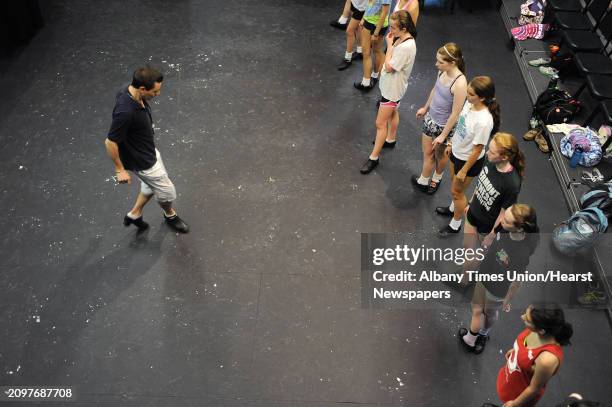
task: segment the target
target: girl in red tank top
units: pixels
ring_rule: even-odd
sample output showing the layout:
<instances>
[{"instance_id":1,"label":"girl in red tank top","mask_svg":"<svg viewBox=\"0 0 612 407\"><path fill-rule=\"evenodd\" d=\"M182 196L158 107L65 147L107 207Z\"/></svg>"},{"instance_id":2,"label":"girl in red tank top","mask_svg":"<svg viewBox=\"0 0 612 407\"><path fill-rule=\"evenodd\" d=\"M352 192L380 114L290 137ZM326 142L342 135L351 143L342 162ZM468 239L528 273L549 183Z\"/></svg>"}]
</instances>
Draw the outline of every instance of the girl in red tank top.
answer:
<instances>
[{"instance_id":1,"label":"girl in red tank top","mask_svg":"<svg viewBox=\"0 0 612 407\"><path fill-rule=\"evenodd\" d=\"M548 381L558 370L563 360L563 351L561 346L568 344L573 331L571 325L565 321L563 311L558 308L545 307L533 305L527 308L525 314L521 316L527 328L518 335L513 347L506 354L506 364L500 369L497 380L497 390L499 398L504 402L504 407L526 407L535 406L543 394Z\"/></svg>"}]
</instances>

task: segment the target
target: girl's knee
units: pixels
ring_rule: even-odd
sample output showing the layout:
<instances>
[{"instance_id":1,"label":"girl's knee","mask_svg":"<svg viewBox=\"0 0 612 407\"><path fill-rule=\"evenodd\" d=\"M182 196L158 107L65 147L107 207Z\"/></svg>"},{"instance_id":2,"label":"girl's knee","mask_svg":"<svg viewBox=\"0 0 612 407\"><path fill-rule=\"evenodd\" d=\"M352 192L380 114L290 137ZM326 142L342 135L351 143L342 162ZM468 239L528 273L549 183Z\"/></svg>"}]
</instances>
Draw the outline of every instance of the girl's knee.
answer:
<instances>
[{"instance_id":1,"label":"girl's knee","mask_svg":"<svg viewBox=\"0 0 612 407\"><path fill-rule=\"evenodd\" d=\"M476 304L472 303L472 316L477 317L478 317L484 314L484 308L482 304Z\"/></svg>"},{"instance_id":2,"label":"girl's knee","mask_svg":"<svg viewBox=\"0 0 612 407\"><path fill-rule=\"evenodd\" d=\"M453 200L458 200L463 197L463 189L455 185L455 183L454 182L451 188L451 193Z\"/></svg>"}]
</instances>

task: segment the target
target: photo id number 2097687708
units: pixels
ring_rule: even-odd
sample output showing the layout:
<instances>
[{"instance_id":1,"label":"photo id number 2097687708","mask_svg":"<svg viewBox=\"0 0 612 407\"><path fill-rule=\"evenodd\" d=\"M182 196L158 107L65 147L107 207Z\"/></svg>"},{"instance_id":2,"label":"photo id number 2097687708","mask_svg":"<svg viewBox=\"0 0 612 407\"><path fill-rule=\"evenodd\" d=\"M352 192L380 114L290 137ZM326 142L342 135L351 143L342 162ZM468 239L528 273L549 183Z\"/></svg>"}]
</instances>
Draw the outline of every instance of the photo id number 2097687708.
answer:
<instances>
[{"instance_id":1,"label":"photo id number 2097687708","mask_svg":"<svg viewBox=\"0 0 612 407\"><path fill-rule=\"evenodd\" d=\"M68 401L75 400L76 394L75 390L71 387L47 386L0 386L0 402L5 401Z\"/></svg>"}]
</instances>

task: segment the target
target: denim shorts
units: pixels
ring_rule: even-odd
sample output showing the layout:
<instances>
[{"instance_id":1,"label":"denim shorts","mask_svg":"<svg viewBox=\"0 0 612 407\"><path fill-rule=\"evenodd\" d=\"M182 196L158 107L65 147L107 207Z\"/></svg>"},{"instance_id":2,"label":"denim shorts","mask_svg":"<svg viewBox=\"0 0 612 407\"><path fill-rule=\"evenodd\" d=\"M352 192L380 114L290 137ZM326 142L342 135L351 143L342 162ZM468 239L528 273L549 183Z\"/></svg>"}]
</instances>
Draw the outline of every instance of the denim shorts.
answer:
<instances>
[{"instance_id":1,"label":"denim shorts","mask_svg":"<svg viewBox=\"0 0 612 407\"><path fill-rule=\"evenodd\" d=\"M137 171L136 174L141 181L141 193L149 196L154 194L158 202L172 202L177 198L175 186L169 178L160 154L156 148L156 153L157 161L151 168L144 170Z\"/></svg>"}]
</instances>

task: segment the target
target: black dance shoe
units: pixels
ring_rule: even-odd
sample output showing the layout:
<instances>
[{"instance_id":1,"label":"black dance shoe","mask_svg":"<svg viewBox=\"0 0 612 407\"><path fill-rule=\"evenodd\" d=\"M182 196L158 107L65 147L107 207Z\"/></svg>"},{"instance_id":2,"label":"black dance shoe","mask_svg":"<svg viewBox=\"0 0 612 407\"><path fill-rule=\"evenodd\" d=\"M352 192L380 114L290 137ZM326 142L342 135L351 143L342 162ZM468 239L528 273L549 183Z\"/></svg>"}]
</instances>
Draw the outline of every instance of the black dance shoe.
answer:
<instances>
[{"instance_id":1,"label":"black dance shoe","mask_svg":"<svg viewBox=\"0 0 612 407\"><path fill-rule=\"evenodd\" d=\"M419 183L418 180L421 177L419 176L414 175L411 177L411 181L414 186L419 190L422 192L427 192L428 188L428 185L424 185Z\"/></svg>"},{"instance_id":2,"label":"black dance shoe","mask_svg":"<svg viewBox=\"0 0 612 407\"><path fill-rule=\"evenodd\" d=\"M368 174L378 166L379 162L379 160L372 160L368 158L368 159L364 164L360 170L361 174Z\"/></svg>"},{"instance_id":3,"label":"black dance shoe","mask_svg":"<svg viewBox=\"0 0 612 407\"><path fill-rule=\"evenodd\" d=\"M445 207L437 207L435 208L435 212L439 215L447 217L449 217L453 216L454 212L449 209L449 207Z\"/></svg>"},{"instance_id":4,"label":"black dance shoe","mask_svg":"<svg viewBox=\"0 0 612 407\"><path fill-rule=\"evenodd\" d=\"M166 222L170 228L179 233L188 233L189 231L189 227L176 213L174 216L170 217L164 216Z\"/></svg>"},{"instance_id":5,"label":"black dance shoe","mask_svg":"<svg viewBox=\"0 0 612 407\"><path fill-rule=\"evenodd\" d=\"M139 231L143 231L149 228L149 224L148 223L144 221L142 216L136 219L133 219L126 215L124 218L123 222L124 226L128 227L132 224L133 224L137 227Z\"/></svg>"},{"instance_id":6,"label":"black dance shoe","mask_svg":"<svg viewBox=\"0 0 612 407\"><path fill-rule=\"evenodd\" d=\"M454 234L456 234L460 232L461 228L457 229L453 229L450 225L446 225L446 226L438 231L438 236L444 238L448 237Z\"/></svg>"}]
</instances>

